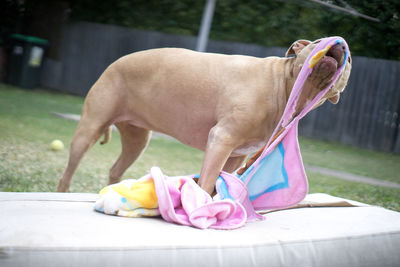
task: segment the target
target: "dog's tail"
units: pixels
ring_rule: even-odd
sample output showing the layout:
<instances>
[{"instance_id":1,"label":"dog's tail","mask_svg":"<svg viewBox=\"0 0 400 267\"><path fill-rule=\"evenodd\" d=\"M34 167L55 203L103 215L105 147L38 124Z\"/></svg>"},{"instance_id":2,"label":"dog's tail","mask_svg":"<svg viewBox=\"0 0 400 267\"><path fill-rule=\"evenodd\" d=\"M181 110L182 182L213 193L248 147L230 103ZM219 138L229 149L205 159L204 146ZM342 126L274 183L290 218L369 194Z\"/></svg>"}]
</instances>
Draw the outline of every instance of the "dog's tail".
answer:
<instances>
[{"instance_id":1,"label":"dog's tail","mask_svg":"<svg viewBox=\"0 0 400 267\"><path fill-rule=\"evenodd\" d=\"M112 130L112 126L109 126L104 133L104 137L102 141L101 140L100 144L103 145L107 143L111 140Z\"/></svg>"}]
</instances>

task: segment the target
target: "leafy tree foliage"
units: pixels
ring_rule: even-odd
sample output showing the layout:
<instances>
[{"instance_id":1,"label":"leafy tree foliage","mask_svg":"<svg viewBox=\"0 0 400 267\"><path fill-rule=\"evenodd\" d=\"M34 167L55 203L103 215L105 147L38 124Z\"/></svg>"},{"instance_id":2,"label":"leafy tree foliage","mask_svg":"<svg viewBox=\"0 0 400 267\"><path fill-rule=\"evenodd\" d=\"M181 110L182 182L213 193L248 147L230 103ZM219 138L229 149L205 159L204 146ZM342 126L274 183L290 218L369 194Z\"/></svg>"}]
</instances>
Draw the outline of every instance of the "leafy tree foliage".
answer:
<instances>
[{"instance_id":1,"label":"leafy tree foliage","mask_svg":"<svg viewBox=\"0 0 400 267\"><path fill-rule=\"evenodd\" d=\"M294 40L301 39L313 40L326 36L340 35L348 41L354 55L400 60L400 0L331 0L330 3L344 7L348 4L357 11L372 17L378 18L381 22L375 22L334 10L307 0L217 0L210 37L214 39L254 43L267 46L289 46ZM130 27L178 34L197 35L201 21L205 1L195 0L127 0L101 1L93 0L55 0L69 3L71 20L82 20ZM21 10L26 13L37 5L35 3L51 0L20 0L23 8L13 6L13 12ZM15 1L5 0L9 4ZM0 26L0 33L5 31Z\"/></svg>"},{"instance_id":2,"label":"leafy tree foliage","mask_svg":"<svg viewBox=\"0 0 400 267\"><path fill-rule=\"evenodd\" d=\"M400 0L368 0L346 0L348 4L359 12L379 19L379 22L370 21L334 10L309 1L257 0L217 0L210 37L215 39L245 42L269 46L287 46L297 39L316 39L326 36L339 35L344 37L349 43L354 54L372 57L379 57L400 60L400 22L399 18ZM86 20L179 34L197 35L205 2L196 0L161 0L157 1L135 0L101 1L86 0L73 2L72 7L72 18L80 20ZM344 1L329 1L343 7Z\"/></svg>"}]
</instances>

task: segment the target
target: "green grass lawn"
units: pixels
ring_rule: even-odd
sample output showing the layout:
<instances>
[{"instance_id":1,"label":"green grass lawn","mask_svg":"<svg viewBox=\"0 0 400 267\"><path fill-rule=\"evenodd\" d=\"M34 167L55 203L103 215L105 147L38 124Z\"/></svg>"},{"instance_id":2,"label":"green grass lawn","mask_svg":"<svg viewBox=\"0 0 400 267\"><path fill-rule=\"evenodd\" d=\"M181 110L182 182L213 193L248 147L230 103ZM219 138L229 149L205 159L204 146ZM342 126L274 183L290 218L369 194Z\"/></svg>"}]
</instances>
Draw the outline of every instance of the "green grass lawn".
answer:
<instances>
[{"instance_id":1,"label":"green grass lawn","mask_svg":"<svg viewBox=\"0 0 400 267\"><path fill-rule=\"evenodd\" d=\"M43 90L24 90L11 86L0 84L0 191L54 191L65 167L68 159L68 150L71 139L78 123L53 116L51 112L80 114L84 98ZM400 183L400 155L372 151L319 141L302 138L300 140L304 162L308 164L391 181ZM199 172L203 156L202 152L188 147L174 141L161 138L154 138L140 159L125 173L124 178L138 178L147 173L152 166L159 166L166 175L178 175L195 173ZM400 190L380 187L339 180L335 178L309 172L310 192L322 192L371 204L379 205L392 209L400 211ZM74 176L70 192L97 192L107 184L109 169L117 158L120 151L119 134L114 132L111 142L103 146L96 144L86 155ZM50 142L55 139L61 139L67 147L64 151L55 152L50 149Z\"/></svg>"},{"instance_id":2,"label":"green grass lawn","mask_svg":"<svg viewBox=\"0 0 400 267\"><path fill-rule=\"evenodd\" d=\"M344 145L332 142L322 142L300 137L300 142L302 151L302 155L306 164L314 165L336 170L343 171L358 175L400 183L400 155L373 151Z\"/></svg>"}]
</instances>

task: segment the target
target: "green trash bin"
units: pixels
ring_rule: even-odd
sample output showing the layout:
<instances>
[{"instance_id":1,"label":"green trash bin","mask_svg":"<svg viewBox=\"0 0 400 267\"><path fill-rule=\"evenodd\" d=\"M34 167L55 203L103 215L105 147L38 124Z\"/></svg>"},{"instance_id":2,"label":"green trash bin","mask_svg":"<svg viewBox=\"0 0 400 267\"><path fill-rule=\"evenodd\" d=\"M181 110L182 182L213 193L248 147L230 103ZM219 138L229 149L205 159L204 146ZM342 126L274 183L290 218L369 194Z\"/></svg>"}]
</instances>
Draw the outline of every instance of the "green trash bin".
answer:
<instances>
[{"instance_id":1,"label":"green trash bin","mask_svg":"<svg viewBox=\"0 0 400 267\"><path fill-rule=\"evenodd\" d=\"M47 40L31 36L24 35L18 34L13 34L11 37L12 48L10 58L10 62L8 74L7 79L9 83L15 85L25 88L33 88L38 86L39 82L44 52L46 47L49 45Z\"/></svg>"}]
</instances>

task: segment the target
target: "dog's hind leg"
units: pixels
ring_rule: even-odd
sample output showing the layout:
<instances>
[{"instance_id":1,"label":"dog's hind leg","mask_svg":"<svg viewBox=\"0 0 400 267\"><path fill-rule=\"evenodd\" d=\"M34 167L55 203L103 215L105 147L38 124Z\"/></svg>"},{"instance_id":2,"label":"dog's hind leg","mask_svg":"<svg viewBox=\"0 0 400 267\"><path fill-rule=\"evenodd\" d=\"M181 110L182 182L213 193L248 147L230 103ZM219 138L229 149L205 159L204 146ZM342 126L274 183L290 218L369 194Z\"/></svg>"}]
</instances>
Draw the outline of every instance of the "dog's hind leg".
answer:
<instances>
[{"instance_id":1,"label":"dog's hind leg","mask_svg":"<svg viewBox=\"0 0 400 267\"><path fill-rule=\"evenodd\" d=\"M137 127L126 122L120 122L115 124L119 131L120 132L122 149L121 153L119 157L110 170L109 183L111 184L119 182L123 174L130 165L139 157L146 147L149 142L151 135L151 131L141 128Z\"/></svg>"},{"instance_id":2,"label":"dog's hind leg","mask_svg":"<svg viewBox=\"0 0 400 267\"><path fill-rule=\"evenodd\" d=\"M70 148L69 159L68 164L58 185L57 192L66 192L69 188L71 181L73 175L80 162L84 155L87 151L101 136L107 128L108 126L107 124L95 120L91 120L84 116L79 123L71 144Z\"/></svg>"}]
</instances>

